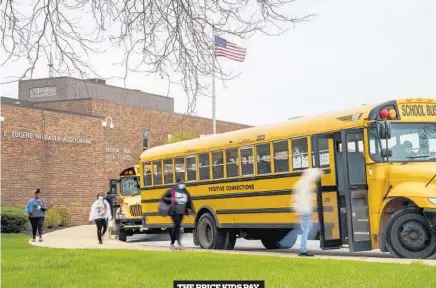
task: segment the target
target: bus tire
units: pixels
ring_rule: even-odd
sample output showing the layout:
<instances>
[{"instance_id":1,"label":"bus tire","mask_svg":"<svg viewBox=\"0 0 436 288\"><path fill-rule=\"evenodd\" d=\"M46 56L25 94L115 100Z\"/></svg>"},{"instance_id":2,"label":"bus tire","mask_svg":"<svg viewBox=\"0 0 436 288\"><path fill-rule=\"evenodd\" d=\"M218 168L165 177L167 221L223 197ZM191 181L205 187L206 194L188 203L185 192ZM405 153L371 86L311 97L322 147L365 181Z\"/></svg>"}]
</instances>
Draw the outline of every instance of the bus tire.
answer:
<instances>
[{"instance_id":1,"label":"bus tire","mask_svg":"<svg viewBox=\"0 0 436 288\"><path fill-rule=\"evenodd\" d=\"M125 229L120 229L119 232L119 240L123 242L126 242L127 240L127 234Z\"/></svg>"},{"instance_id":2,"label":"bus tire","mask_svg":"<svg viewBox=\"0 0 436 288\"><path fill-rule=\"evenodd\" d=\"M424 259L430 257L436 253L436 236L432 231L420 208L412 207L395 212L390 218L386 230L386 247L392 255L399 258Z\"/></svg>"},{"instance_id":3,"label":"bus tire","mask_svg":"<svg viewBox=\"0 0 436 288\"><path fill-rule=\"evenodd\" d=\"M230 231L227 231L226 233L227 238L224 250L233 250L235 247L237 238L235 233Z\"/></svg>"},{"instance_id":4,"label":"bus tire","mask_svg":"<svg viewBox=\"0 0 436 288\"><path fill-rule=\"evenodd\" d=\"M197 231L198 242L201 248L206 249L225 249L226 245L226 231L218 228L213 217L210 213L204 213L200 218L197 223L196 231Z\"/></svg>"}]
</instances>

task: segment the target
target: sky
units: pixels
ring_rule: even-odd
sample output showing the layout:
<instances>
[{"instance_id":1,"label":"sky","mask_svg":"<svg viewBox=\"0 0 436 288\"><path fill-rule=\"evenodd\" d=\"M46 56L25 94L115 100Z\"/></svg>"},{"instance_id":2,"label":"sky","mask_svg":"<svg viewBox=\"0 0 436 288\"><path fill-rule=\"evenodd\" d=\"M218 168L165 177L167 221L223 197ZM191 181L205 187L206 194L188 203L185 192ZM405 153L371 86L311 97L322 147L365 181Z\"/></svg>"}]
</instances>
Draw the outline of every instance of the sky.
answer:
<instances>
[{"instance_id":1,"label":"sky","mask_svg":"<svg viewBox=\"0 0 436 288\"><path fill-rule=\"evenodd\" d=\"M282 36L257 35L246 41L223 35L228 40L248 49L245 62L237 63L224 59L219 60L225 68L241 74L237 78L226 83L225 88L219 80L216 84L217 119L252 125L259 125L280 122L292 117L316 114L406 97L417 97L436 98L436 0L407 1L403 0L368 0L364 1L330 0L298 0L290 6L292 16L304 16L308 14L317 14L309 22L298 24ZM145 76L138 73L129 75L126 87L167 96L168 83L157 76ZM169 96L175 98L175 111L183 113L187 107L187 98L177 85L171 85ZM27 68L26 60L2 66L1 77L18 75ZM212 114L212 98L202 97L197 102L196 115L210 118ZM94 66L100 74L115 68L109 60L113 55L100 55L95 58ZM18 83L1 86L1 96L18 98ZM49 76L48 68L42 64L36 71L34 78L44 78ZM121 80L113 79L106 82L111 85L124 86ZM117 55L123 51L111 51Z\"/></svg>"}]
</instances>

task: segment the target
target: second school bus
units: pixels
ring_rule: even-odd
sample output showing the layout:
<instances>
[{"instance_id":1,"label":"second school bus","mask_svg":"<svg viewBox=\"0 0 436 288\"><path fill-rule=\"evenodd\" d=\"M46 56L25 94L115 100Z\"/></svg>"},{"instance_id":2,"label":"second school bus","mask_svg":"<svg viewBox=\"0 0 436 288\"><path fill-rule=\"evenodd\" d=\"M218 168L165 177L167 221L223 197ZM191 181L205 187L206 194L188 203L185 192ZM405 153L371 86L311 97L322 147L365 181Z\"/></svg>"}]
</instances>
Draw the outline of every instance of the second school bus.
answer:
<instances>
[{"instance_id":1,"label":"second school bus","mask_svg":"<svg viewBox=\"0 0 436 288\"><path fill-rule=\"evenodd\" d=\"M189 216L184 219L185 231L193 231L194 243L206 249L233 249L237 238L260 239L267 249L281 248L278 242L289 230L300 228L299 219L292 208L293 188L305 168L319 167L325 170L314 194L315 216L320 228L320 244L322 249L334 249L347 245L351 251L365 251L378 248L395 256L409 258L428 258L436 254L436 100L418 98L413 99L401 99L370 106L366 105L350 110L306 118L300 118L273 125L250 128L152 148L142 153L140 160L140 173L143 225L150 228L167 227L171 223L169 217L161 217L158 212L158 202L163 193L179 178L185 179L198 213L196 218Z\"/></svg>"}]
</instances>

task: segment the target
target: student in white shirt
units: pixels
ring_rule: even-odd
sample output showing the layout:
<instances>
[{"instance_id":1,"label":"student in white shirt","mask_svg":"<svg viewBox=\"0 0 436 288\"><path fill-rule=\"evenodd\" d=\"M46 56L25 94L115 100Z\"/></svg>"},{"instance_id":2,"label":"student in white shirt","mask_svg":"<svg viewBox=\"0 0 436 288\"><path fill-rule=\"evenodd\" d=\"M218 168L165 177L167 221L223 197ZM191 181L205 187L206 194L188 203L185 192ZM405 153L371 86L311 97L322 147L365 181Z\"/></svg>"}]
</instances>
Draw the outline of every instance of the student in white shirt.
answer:
<instances>
[{"instance_id":1,"label":"student in white shirt","mask_svg":"<svg viewBox=\"0 0 436 288\"><path fill-rule=\"evenodd\" d=\"M311 228L311 224L313 209L313 204L312 206L314 188L316 187L316 184L322 174L322 170L317 168L305 169L301 178L297 183L294 190L295 192L295 204L291 202L291 208L293 205L295 210L300 216L300 220L302 232L301 238L300 251L299 256L315 256L307 251L307 242L309 233ZM292 242L290 239L297 236L295 234L295 229L293 229L280 241L280 245L286 247L286 242Z\"/></svg>"},{"instance_id":2,"label":"student in white shirt","mask_svg":"<svg viewBox=\"0 0 436 288\"><path fill-rule=\"evenodd\" d=\"M109 204L104 198L104 193L97 193L97 200L93 202L90 210L89 221L91 223L94 221L97 227L97 235L99 244L103 244L102 240L102 236L106 233L108 225L108 221L112 219L111 209Z\"/></svg>"}]
</instances>

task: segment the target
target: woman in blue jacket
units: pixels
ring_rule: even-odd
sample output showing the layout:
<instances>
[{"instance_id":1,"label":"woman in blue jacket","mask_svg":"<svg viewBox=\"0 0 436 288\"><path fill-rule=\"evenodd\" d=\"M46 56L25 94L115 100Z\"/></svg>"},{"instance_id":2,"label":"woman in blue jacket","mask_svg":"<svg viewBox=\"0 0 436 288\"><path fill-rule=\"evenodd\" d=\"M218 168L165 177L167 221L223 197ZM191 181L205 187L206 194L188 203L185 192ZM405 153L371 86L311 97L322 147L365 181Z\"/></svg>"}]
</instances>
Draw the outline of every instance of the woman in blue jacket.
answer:
<instances>
[{"instance_id":1,"label":"woman in blue jacket","mask_svg":"<svg viewBox=\"0 0 436 288\"><path fill-rule=\"evenodd\" d=\"M25 215L29 217L29 220L31 224L32 228L33 237L32 242L36 242L36 234L38 231L39 237L39 242L43 242L42 236L45 217L45 213L47 210L46 205L44 200L40 198L40 189L37 189L35 193L35 197L30 200L27 204L25 208Z\"/></svg>"}]
</instances>

